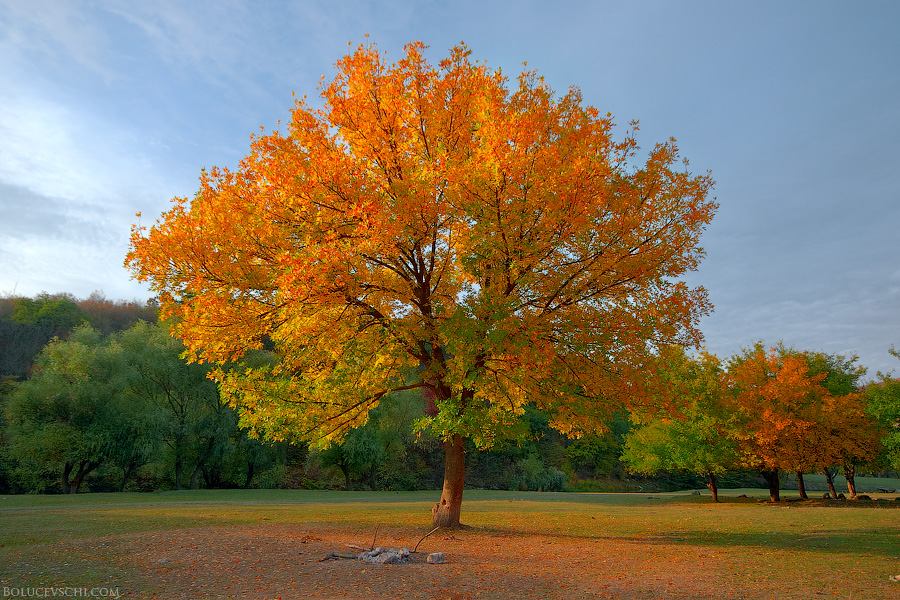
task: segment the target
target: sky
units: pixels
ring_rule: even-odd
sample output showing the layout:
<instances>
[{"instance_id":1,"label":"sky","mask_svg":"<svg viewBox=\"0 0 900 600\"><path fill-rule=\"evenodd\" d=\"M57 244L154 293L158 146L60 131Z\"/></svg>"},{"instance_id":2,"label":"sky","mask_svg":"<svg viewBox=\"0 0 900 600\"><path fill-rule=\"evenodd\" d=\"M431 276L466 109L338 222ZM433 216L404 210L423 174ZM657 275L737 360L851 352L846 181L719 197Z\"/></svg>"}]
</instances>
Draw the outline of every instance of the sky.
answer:
<instances>
[{"instance_id":1,"label":"sky","mask_svg":"<svg viewBox=\"0 0 900 600\"><path fill-rule=\"evenodd\" d=\"M132 223L152 224L176 196L192 196L202 168L235 166L249 150L250 135L289 119L293 92L315 98L320 77L332 78L336 61L360 43L374 42L390 61L401 57L404 44L418 39L429 46L428 57L436 63L455 45L464 41L475 58L514 77L527 64L560 93L579 86L585 103L614 114L621 137L632 120L640 120L638 139L644 151L673 136L694 173L712 172L719 211L700 242L707 254L699 270L685 279L708 290L715 311L701 322L707 350L725 358L759 341L858 357L871 376L900 367L887 350L900 343L900 262L897 250L900 210L900 8L898 1L594 1L388 0L384 1L114 0L0 0L0 296L66 292L83 298L98 290L110 299L145 300L152 295L123 268Z\"/></svg>"}]
</instances>

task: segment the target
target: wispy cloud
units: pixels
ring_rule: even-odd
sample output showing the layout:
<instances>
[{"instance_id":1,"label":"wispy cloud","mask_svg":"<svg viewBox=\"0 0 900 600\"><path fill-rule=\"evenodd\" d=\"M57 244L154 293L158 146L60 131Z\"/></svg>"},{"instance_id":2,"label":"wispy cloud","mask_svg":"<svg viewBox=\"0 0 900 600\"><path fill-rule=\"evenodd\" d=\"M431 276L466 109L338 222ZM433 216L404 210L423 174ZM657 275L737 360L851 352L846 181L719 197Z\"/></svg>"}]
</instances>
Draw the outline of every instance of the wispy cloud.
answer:
<instances>
[{"instance_id":1,"label":"wispy cloud","mask_svg":"<svg viewBox=\"0 0 900 600\"><path fill-rule=\"evenodd\" d=\"M116 75L106 65L109 54L109 37L102 24L97 22L83 4L61 0L30 0L26 2L15 0L1 0L0 5L0 19L3 23L0 33L0 47L7 59L3 61L7 65L24 60L36 62L61 76L72 63L110 79ZM59 61L60 57L65 57L65 61Z\"/></svg>"}]
</instances>

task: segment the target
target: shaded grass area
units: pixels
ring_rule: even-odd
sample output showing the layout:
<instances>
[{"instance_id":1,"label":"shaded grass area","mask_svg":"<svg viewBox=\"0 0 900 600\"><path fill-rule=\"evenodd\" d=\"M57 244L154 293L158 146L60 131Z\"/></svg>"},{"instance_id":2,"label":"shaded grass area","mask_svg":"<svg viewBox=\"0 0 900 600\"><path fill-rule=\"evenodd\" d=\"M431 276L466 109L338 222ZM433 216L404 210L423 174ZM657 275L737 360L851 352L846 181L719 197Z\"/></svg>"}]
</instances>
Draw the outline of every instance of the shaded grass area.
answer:
<instances>
[{"instance_id":1,"label":"shaded grass area","mask_svg":"<svg viewBox=\"0 0 900 600\"><path fill-rule=\"evenodd\" d=\"M575 561L593 577L604 577L621 585L609 596L619 598L717 596L756 598L799 598L825 594L862 599L900 598L900 586L887 578L900 573L900 503L883 494L890 501L862 503L785 502L778 505L761 504L762 490L727 490L716 505L706 497L684 494L585 494L473 491L465 493L463 520L470 528L444 537L444 545L454 545L467 569L458 574L476 590L479 565L491 564L497 573L508 567L494 555L515 546L521 554L539 548L544 555ZM300 549L303 535L369 544L376 527L385 543L411 546L430 529L430 509L438 493L340 492L270 490L177 491L160 494L87 494L75 496L8 496L0 499L0 582L4 585L82 585L85 581L116 582L126 589L157 590L133 597L160 597L189 582L157 583L151 570L161 571L152 554L143 563L121 559L124 554L140 552L130 546L144 544L164 551L168 544L200 548L216 556L215 539L251 540L276 535L282 540L268 555L292 544ZM670 578L673 591L692 585L690 593L670 595L641 595L641 586L650 586L647 573ZM544 582L545 597L582 597L576 589L570 596ZM241 541L229 557L254 552L251 542ZM537 564L536 569L559 569L561 565ZM204 577L204 567L198 566L194 579ZM478 597L506 597L499 591ZM478 554L489 545L492 553Z\"/></svg>"},{"instance_id":2,"label":"shaded grass area","mask_svg":"<svg viewBox=\"0 0 900 600\"><path fill-rule=\"evenodd\" d=\"M900 490L900 479L894 478L866 477L859 476L854 478L858 494L881 494L878 488ZM823 492L828 491L826 479L823 474L804 474L804 481L808 492ZM834 486L839 493L848 494L846 478L842 475L836 475L833 480ZM796 490L796 476L789 474L782 483L782 487L788 485Z\"/></svg>"}]
</instances>

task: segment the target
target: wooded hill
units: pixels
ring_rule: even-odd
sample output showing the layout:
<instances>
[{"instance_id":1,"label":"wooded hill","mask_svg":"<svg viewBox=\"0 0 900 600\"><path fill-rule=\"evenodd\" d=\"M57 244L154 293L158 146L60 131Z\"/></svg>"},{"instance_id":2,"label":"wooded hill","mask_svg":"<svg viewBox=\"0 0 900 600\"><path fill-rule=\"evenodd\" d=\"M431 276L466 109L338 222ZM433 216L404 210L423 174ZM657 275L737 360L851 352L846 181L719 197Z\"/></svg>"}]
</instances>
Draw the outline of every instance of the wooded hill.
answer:
<instances>
[{"instance_id":1,"label":"wooded hill","mask_svg":"<svg viewBox=\"0 0 900 600\"><path fill-rule=\"evenodd\" d=\"M65 338L74 327L83 323L88 323L104 335L126 330L140 320L151 323L156 322L158 306L152 301L142 303L137 301L109 300L100 292L95 292L85 299L79 299L70 294L41 294L34 298L10 296L0 297L0 378L25 379L41 349L54 337Z\"/></svg>"}]
</instances>

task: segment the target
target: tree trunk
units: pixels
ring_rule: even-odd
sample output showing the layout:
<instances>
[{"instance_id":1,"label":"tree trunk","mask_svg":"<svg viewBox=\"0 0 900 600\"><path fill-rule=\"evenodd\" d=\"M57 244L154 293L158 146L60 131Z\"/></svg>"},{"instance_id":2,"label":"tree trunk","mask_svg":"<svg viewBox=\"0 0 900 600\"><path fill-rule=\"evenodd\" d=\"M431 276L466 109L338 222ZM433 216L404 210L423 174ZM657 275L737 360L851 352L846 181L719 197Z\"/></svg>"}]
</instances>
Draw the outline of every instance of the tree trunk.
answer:
<instances>
[{"instance_id":1,"label":"tree trunk","mask_svg":"<svg viewBox=\"0 0 900 600\"><path fill-rule=\"evenodd\" d=\"M826 482L827 484L832 498L837 499L837 494L836 490L834 486L833 477L830 469L826 468L822 470L826 478Z\"/></svg>"},{"instance_id":2,"label":"tree trunk","mask_svg":"<svg viewBox=\"0 0 900 600\"><path fill-rule=\"evenodd\" d=\"M62 493L66 494L70 493L69 477L74 466L72 463L66 462L63 469L60 482L62 487Z\"/></svg>"},{"instance_id":3,"label":"tree trunk","mask_svg":"<svg viewBox=\"0 0 900 600\"><path fill-rule=\"evenodd\" d=\"M804 476L802 471L797 471L798 485L799 494L801 499L806 500L808 499L808 497L805 486Z\"/></svg>"},{"instance_id":4,"label":"tree trunk","mask_svg":"<svg viewBox=\"0 0 900 600\"><path fill-rule=\"evenodd\" d=\"M774 503L780 502L780 488L779 473L778 469L764 470L762 474L766 481L767 482L770 495L770 501Z\"/></svg>"},{"instance_id":5,"label":"tree trunk","mask_svg":"<svg viewBox=\"0 0 900 600\"><path fill-rule=\"evenodd\" d=\"M711 491L712 499L713 502L718 502L718 491L716 475L710 471L709 476L709 481L707 484L708 489Z\"/></svg>"},{"instance_id":6,"label":"tree trunk","mask_svg":"<svg viewBox=\"0 0 900 600\"><path fill-rule=\"evenodd\" d=\"M78 493L83 482L87 475L101 465L100 461L81 461L79 465L70 487L70 493L74 494Z\"/></svg>"},{"instance_id":7,"label":"tree trunk","mask_svg":"<svg viewBox=\"0 0 900 600\"><path fill-rule=\"evenodd\" d=\"M255 470L255 466L253 461L249 459L248 464L247 473L245 481L243 488L246 489L250 489L252 482Z\"/></svg>"},{"instance_id":8,"label":"tree trunk","mask_svg":"<svg viewBox=\"0 0 900 600\"><path fill-rule=\"evenodd\" d=\"M136 472L137 468L137 461L131 461L126 465L121 467L123 474L122 484L118 487L120 492L124 492L128 481L132 475Z\"/></svg>"},{"instance_id":9,"label":"tree trunk","mask_svg":"<svg viewBox=\"0 0 900 600\"><path fill-rule=\"evenodd\" d=\"M455 434L451 439L443 443L445 454L445 467L444 482L440 502L435 505L432 510L434 527L444 527L457 528L461 527L460 520L461 506L465 480L465 464L464 437Z\"/></svg>"},{"instance_id":10,"label":"tree trunk","mask_svg":"<svg viewBox=\"0 0 900 600\"><path fill-rule=\"evenodd\" d=\"M851 463L844 464L844 474L847 482L849 497L852 498L856 498L857 494L855 483L855 465Z\"/></svg>"},{"instance_id":11,"label":"tree trunk","mask_svg":"<svg viewBox=\"0 0 900 600\"><path fill-rule=\"evenodd\" d=\"M175 482L175 486L176 490L183 490L183 458L181 454L181 444L176 444L174 448L175 454L174 460Z\"/></svg>"},{"instance_id":12,"label":"tree trunk","mask_svg":"<svg viewBox=\"0 0 900 600\"><path fill-rule=\"evenodd\" d=\"M207 443L204 449L198 459L197 464L191 475L191 490L199 490L199 481L201 474L209 482L207 487L212 488L217 482L217 473L211 469L207 469L206 461L210 456L215 445L215 439L211 437L207 439Z\"/></svg>"},{"instance_id":13,"label":"tree trunk","mask_svg":"<svg viewBox=\"0 0 900 600\"><path fill-rule=\"evenodd\" d=\"M199 463L195 468L192 473L190 479L190 489L195 490L199 490L200 488L199 482L202 471L202 463Z\"/></svg>"},{"instance_id":14,"label":"tree trunk","mask_svg":"<svg viewBox=\"0 0 900 600\"><path fill-rule=\"evenodd\" d=\"M342 446L338 446L336 451L339 451L339 459L336 463L336 465L343 475L345 480L345 491L352 491L352 483L350 471L349 462Z\"/></svg>"}]
</instances>

